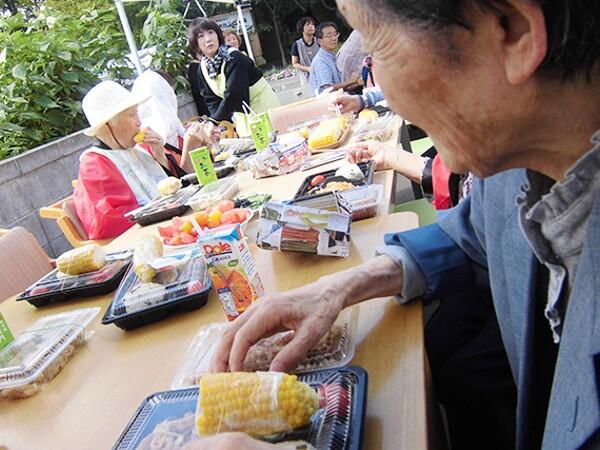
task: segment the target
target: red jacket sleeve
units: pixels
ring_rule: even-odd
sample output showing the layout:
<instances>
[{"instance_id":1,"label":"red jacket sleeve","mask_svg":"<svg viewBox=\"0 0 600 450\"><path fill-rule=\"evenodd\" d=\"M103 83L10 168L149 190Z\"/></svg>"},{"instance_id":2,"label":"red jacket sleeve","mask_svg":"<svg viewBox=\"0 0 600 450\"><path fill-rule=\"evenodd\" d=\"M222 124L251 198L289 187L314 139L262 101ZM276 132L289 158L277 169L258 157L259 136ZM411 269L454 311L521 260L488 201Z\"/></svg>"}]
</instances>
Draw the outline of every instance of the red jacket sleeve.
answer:
<instances>
[{"instance_id":1,"label":"red jacket sleeve","mask_svg":"<svg viewBox=\"0 0 600 450\"><path fill-rule=\"evenodd\" d=\"M74 204L78 215L90 239L95 240L116 237L132 226L135 223L123 215L128 212L140 206L124 178L113 163L107 157L94 153L89 153L81 157L77 187L74 192Z\"/></svg>"},{"instance_id":2,"label":"red jacket sleeve","mask_svg":"<svg viewBox=\"0 0 600 450\"><path fill-rule=\"evenodd\" d=\"M449 181L451 172L443 163L441 158L438 153L433 160L432 171L432 178L434 198L433 205L436 210L442 210L451 208L452 204L449 185Z\"/></svg>"}]
</instances>

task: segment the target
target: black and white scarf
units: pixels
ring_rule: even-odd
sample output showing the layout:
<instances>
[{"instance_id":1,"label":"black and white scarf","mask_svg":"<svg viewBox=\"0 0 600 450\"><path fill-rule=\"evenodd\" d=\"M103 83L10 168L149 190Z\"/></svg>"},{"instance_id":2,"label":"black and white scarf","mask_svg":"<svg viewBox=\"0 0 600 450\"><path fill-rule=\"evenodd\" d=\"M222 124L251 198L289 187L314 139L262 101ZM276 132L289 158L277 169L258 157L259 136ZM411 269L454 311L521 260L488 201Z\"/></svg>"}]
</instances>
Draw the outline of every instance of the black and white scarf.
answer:
<instances>
[{"instance_id":1,"label":"black and white scarf","mask_svg":"<svg viewBox=\"0 0 600 450\"><path fill-rule=\"evenodd\" d=\"M231 59L227 46L221 45L216 53L213 58L209 58L203 55L203 61L205 62L208 75L211 79L215 79L220 74L223 63Z\"/></svg>"}]
</instances>

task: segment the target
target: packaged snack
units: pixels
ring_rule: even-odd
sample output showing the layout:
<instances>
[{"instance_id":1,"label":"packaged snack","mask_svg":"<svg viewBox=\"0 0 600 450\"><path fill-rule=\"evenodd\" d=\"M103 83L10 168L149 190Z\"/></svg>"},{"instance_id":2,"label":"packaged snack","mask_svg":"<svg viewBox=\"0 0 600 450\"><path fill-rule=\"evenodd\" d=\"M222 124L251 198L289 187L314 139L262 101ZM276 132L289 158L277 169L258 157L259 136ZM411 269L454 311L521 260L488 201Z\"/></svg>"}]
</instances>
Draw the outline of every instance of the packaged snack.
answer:
<instances>
[{"instance_id":1,"label":"packaged snack","mask_svg":"<svg viewBox=\"0 0 600 450\"><path fill-rule=\"evenodd\" d=\"M381 142L389 140L397 129L398 125L395 115L391 113L387 114L374 120L363 121L352 137L351 144L373 140L381 141Z\"/></svg>"},{"instance_id":2,"label":"packaged snack","mask_svg":"<svg viewBox=\"0 0 600 450\"><path fill-rule=\"evenodd\" d=\"M186 213L189 207L186 203L200 189L199 186L187 186L170 195L164 195L137 209L130 212L124 215L130 218L141 226L146 226L155 223L164 221L176 216L180 216Z\"/></svg>"},{"instance_id":3,"label":"packaged snack","mask_svg":"<svg viewBox=\"0 0 600 450\"><path fill-rule=\"evenodd\" d=\"M104 266L99 270L80 275L72 276L63 274L56 269L43 277L17 297L16 301L26 301L38 308L53 303L77 297L88 297L110 293L117 288L129 265L132 257L131 251L122 251L107 254Z\"/></svg>"},{"instance_id":4,"label":"packaged snack","mask_svg":"<svg viewBox=\"0 0 600 450\"><path fill-rule=\"evenodd\" d=\"M89 336L86 336L85 329L99 312L101 308L86 308L44 317L18 335L10 344L0 351L0 398L9 399L16 399L29 397L37 393L58 374L73 356L78 349L85 345Z\"/></svg>"},{"instance_id":5,"label":"packaged snack","mask_svg":"<svg viewBox=\"0 0 600 450\"><path fill-rule=\"evenodd\" d=\"M163 245L158 237L151 235L144 235L139 238L136 244L133 255L133 268L135 273L142 282L151 282L157 272L155 268L150 265L151 261L162 256L163 252Z\"/></svg>"},{"instance_id":6,"label":"packaged snack","mask_svg":"<svg viewBox=\"0 0 600 450\"><path fill-rule=\"evenodd\" d=\"M282 175L296 171L306 160L310 155L306 140L296 135L289 135L281 138L276 142L268 145L269 147L256 155L246 159L242 166L251 171L255 178L260 178L278 175Z\"/></svg>"},{"instance_id":7,"label":"packaged snack","mask_svg":"<svg viewBox=\"0 0 600 450\"><path fill-rule=\"evenodd\" d=\"M214 287L218 295L228 320L233 320L243 312L253 302L265 294L263 286L252 256L248 248L247 241L243 236L239 225L234 225L229 228L215 233L199 241L208 266L208 271Z\"/></svg>"},{"instance_id":8,"label":"packaged snack","mask_svg":"<svg viewBox=\"0 0 600 450\"><path fill-rule=\"evenodd\" d=\"M355 188L350 190L340 192L340 194L352 207L352 220L355 221L361 220L373 217L377 215L379 210L379 205L381 202L383 194L383 187L378 184L373 184Z\"/></svg>"},{"instance_id":9,"label":"packaged snack","mask_svg":"<svg viewBox=\"0 0 600 450\"><path fill-rule=\"evenodd\" d=\"M118 327L127 330L135 328L161 320L178 311L188 311L202 307L206 304L211 284L206 271L206 265L198 248L189 251L166 256L153 260L148 264L156 272L151 282L141 282L132 267L126 274L102 320L103 324L115 323Z\"/></svg>"},{"instance_id":10,"label":"packaged snack","mask_svg":"<svg viewBox=\"0 0 600 450\"><path fill-rule=\"evenodd\" d=\"M56 261L57 269L61 272L68 275L79 275L100 270L105 264L106 255L103 249L97 244L93 243L77 248L73 249L62 254Z\"/></svg>"},{"instance_id":11,"label":"packaged snack","mask_svg":"<svg viewBox=\"0 0 600 450\"><path fill-rule=\"evenodd\" d=\"M276 202L269 202L261 209L257 245L263 249L272 250L305 252L321 255L345 257L349 255L350 250L351 216L351 207L341 198L337 192L332 192L322 198L339 210L320 209L292 204L284 204Z\"/></svg>"},{"instance_id":12,"label":"packaged snack","mask_svg":"<svg viewBox=\"0 0 600 450\"><path fill-rule=\"evenodd\" d=\"M275 444L275 448L283 450L309 450L317 448L321 450L360 450L366 404L367 373L360 367L351 366L341 369L321 371L298 375L296 381L292 383L298 387L298 381L310 386L310 392L302 385L302 389L297 389L305 394L299 404L318 395L319 402L317 410L310 418L307 424L291 431L268 436L261 436L261 439ZM190 442L200 438L196 432L194 412L200 400L199 387L155 393L144 400L113 448L119 450L150 449L180 449ZM271 393L271 403L266 402L257 415L265 415L275 406L285 408L284 401L279 402L275 393ZM255 435L277 421L269 421L255 426L250 425L250 433ZM252 410L250 406L244 411L247 418L252 418ZM264 391L258 391L256 397L266 397ZM282 374L276 374L283 378L288 378ZM221 378L221 374L217 374L215 378ZM256 374L242 374L246 376Z\"/></svg>"},{"instance_id":13,"label":"packaged snack","mask_svg":"<svg viewBox=\"0 0 600 450\"><path fill-rule=\"evenodd\" d=\"M175 177L169 177L160 181L157 185L157 189L161 195L165 196L174 194L182 188L182 181Z\"/></svg>"},{"instance_id":14,"label":"packaged snack","mask_svg":"<svg viewBox=\"0 0 600 450\"><path fill-rule=\"evenodd\" d=\"M308 140L309 147L314 150L319 149L332 149L336 148L342 144L347 136L350 127L351 119L345 115L325 120L320 123L316 130L311 133Z\"/></svg>"},{"instance_id":15,"label":"packaged snack","mask_svg":"<svg viewBox=\"0 0 600 450\"><path fill-rule=\"evenodd\" d=\"M355 349L355 336L358 311L355 307L343 311L330 330L307 354L290 373L304 373L313 371L343 367L350 363L353 357ZM210 371L210 365L216 351L219 342L227 326L227 322L210 324L200 329L194 338L171 385L171 389L179 389L197 385L202 377ZM250 348L243 364L243 371L268 371L274 358L294 336L294 331L287 331L262 339Z\"/></svg>"},{"instance_id":16,"label":"packaged snack","mask_svg":"<svg viewBox=\"0 0 600 450\"><path fill-rule=\"evenodd\" d=\"M306 177L302 183L294 196L294 202L305 199L317 196L321 194L335 190L341 191L345 191L363 186L372 184L375 167L373 161L367 161L356 165L362 174L362 178L358 176L358 172L354 169L343 169L343 167L353 167L353 165L346 165L339 168L322 172ZM344 177L344 172L351 172L352 178ZM340 184L349 189L339 189ZM350 176L350 173L345 174Z\"/></svg>"},{"instance_id":17,"label":"packaged snack","mask_svg":"<svg viewBox=\"0 0 600 450\"><path fill-rule=\"evenodd\" d=\"M197 193L188 200L187 203L195 211L201 211L214 205L221 201L231 199L238 192L239 188L238 180L236 176L233 176L218 180L205 186Z\"/></svg>"}]
</instances>

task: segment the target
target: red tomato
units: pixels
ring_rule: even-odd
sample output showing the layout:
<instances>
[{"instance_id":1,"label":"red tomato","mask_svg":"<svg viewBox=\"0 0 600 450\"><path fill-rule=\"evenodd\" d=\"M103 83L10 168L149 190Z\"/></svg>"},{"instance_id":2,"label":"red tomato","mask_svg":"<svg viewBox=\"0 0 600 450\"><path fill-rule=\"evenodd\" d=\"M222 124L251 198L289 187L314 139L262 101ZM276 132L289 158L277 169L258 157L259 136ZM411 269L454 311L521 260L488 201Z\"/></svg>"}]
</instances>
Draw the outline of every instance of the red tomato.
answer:
<instances>
[{"instance_id":1,"label":"red tomato","mask_svg":"<svg viewBox=\"0 0 600 450\"><path fill-rule=\"evenodd\" d=\"M311 186L313 187L317 185L325 180L325 177L322 175L315 175L317 176L313 177L310 183Z\"/></svg>"}]
</instances>

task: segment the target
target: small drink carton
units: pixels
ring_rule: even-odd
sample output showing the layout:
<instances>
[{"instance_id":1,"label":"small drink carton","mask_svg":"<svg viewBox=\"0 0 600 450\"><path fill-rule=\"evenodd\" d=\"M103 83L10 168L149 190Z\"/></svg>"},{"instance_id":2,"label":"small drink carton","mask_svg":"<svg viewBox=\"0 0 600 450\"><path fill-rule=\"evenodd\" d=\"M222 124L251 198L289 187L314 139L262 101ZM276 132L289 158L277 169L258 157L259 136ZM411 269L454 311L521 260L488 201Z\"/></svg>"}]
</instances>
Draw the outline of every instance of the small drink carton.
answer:
<instances>
[{"instance_id":1,"label":"small drink carton","mask_svg":"<svg viewBox=\"0 0 600 450\"><path fill-rule=\"evenodd\" d=\"M249 307L251 303L264 295L264 289L246 240L243 236L239 224L201 239L200 244L204 254L213 286L218 294L228 320L233 320Z\"/></svg>"}]
</instances>

